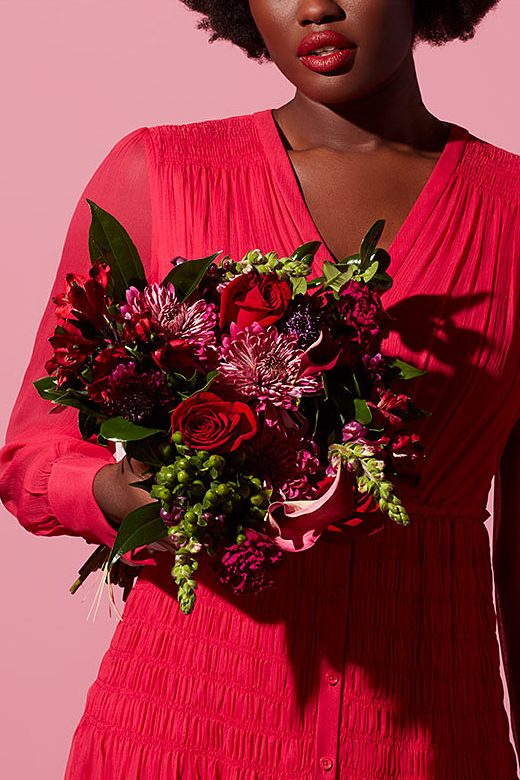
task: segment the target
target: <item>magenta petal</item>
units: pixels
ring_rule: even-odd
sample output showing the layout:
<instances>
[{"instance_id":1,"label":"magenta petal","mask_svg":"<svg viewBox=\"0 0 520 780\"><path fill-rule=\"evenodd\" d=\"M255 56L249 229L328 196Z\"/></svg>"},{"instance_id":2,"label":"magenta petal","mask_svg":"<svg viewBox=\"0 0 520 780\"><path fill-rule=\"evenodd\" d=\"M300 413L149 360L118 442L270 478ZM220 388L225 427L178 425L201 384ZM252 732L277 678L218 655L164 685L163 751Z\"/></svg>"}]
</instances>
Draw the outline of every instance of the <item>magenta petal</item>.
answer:
<instances>
[{"instance_id":1,"label":"magenta petal","mask_svg":"<svg viewBox=\"0 0 520 780\"><path fill-rule=\"evenodd\" d=\"M296 552L308 549L313 546L329 525L347 519L353 509L353 483L351 475L348 471L343 470L340 463L333 481L325 493L317 499L309 500L278 502L271 503L268 508L268 520L275 533L273 540L282 550L289 552Z\"/></svg>"}]
</instances>

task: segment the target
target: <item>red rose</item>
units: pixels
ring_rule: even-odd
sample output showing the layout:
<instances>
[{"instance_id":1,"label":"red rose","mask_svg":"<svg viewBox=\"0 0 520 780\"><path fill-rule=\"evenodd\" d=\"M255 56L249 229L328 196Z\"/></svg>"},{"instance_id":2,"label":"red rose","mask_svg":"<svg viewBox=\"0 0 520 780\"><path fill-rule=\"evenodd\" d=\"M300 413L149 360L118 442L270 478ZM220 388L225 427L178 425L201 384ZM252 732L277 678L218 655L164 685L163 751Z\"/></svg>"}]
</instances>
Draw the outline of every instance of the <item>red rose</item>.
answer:
<instances>
[{"instance_id":1,"label":"red rose","mask_svg":"<svg viewBox=\"0 0 520 780\"><path fill-rule=\"evenodd\" d=\"M188 398L176 407L171 416L172 432L180 431L186 445L195 449L213 450L220 452L234 451L246 440L252 438L257 432L257 421L251 409L243 402L226 402L214 393L202 391Z\"/></svg>"},{"instance_id":2,"label":"red rose","mask_svg":"<svg viewBox=\"0 0 520 780\"><path fill-rule=\"evenodd\" d=\"M264 327L274 323L282 317L292 297L292 291L290 285L285 281L280 280L275 273L262 274L252 271L235 278L224 287L221 294L220 313L220 327L222 328L234 322L242 329L256 321Z\"/></svg>"}]
</instances>

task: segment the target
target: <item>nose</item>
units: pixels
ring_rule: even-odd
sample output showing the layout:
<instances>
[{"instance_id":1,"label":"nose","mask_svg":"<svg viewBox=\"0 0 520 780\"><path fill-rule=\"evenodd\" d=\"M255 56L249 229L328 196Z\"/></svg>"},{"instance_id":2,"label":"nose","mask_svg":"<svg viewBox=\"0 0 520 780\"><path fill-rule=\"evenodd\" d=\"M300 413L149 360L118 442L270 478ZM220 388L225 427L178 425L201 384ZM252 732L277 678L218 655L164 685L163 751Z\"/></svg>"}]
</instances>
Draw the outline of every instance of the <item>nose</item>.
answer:
<instances>
[{"instance_id":1,"label":"nose","mask_svg":"<svg viewBox=\"0 0 520 780\"><path fill-rule=\"evenodd\" d=\"M346 13L335 0L301 0L298 7L297 16L297 20L300 25L305 26L311 24L324 24L346 19Z\"/></svg>"}]
</instances>

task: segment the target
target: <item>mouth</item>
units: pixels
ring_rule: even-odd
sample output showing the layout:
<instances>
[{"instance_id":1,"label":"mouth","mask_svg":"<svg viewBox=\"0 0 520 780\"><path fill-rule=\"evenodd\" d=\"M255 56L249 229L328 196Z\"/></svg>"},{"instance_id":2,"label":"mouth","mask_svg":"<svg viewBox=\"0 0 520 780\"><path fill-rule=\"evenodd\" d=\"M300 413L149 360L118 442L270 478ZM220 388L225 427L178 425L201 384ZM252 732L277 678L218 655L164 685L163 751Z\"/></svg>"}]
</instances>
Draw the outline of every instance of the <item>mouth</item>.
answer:
<instances>
[{"instance_id":1,"label":"mouth","mask_svg":"<svg viewBox=\"0 0 520 780\"><path fill-rule=\"evenodd\" d=\"M326 30L309 34L301 40L297 50L297 55L302 63L311 70L322 74L333 72L349 64L353 60L357 46L338 31Z\"/></svg>"}]
</instances>

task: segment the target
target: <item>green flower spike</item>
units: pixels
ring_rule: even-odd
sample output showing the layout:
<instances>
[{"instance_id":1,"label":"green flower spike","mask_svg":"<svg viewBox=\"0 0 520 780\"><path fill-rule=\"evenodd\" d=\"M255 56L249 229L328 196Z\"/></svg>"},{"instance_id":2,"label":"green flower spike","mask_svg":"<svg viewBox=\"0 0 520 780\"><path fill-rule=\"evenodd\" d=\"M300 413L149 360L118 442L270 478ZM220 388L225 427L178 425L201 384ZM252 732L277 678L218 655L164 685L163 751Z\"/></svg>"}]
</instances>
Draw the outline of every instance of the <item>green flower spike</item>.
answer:
<instances>
[{"instance_id":1,"label":"green flower spike","mask_svg":"<svg viewBox=\"0 0 520 780\"><path fill-rule=\"evenodd\" d=\"M350 465L355 476L358 490L362 493L369 493L377 502L381 511L385 512L393 521L400 525L408 525L410 521L408 514L401 501L394 491L392 483L384 477L384 462L376 457L375 449L366 444L359 442L347 442L342 444L334 444L329 447L329 456L333 464L339 457L342 462Z\"/></svg>"}]
</instances>

